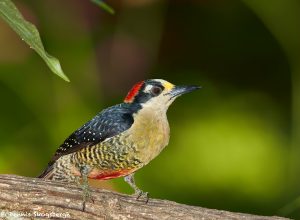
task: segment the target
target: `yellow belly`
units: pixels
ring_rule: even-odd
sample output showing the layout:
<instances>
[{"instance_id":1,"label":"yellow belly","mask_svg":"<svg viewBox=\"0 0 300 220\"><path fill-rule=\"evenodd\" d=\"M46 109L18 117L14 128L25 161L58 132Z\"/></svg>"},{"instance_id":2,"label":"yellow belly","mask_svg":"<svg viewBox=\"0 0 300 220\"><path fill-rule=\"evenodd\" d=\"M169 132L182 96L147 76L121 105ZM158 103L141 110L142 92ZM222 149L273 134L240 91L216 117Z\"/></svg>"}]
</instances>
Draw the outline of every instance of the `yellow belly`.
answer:
<instances>
[{"instance_id":1,"label":"yellow belly","mask_svg":"<svg viewBox=\"0 0 300 220\"><path fill-rule=\"evenodd\" d=\"M141 112L135 117L133 126L128 130L124 136L126 138L136 146L137 152L135 152L137 158L145 164L149 163L153 159L158 155L169 142L169 126L167 118L165 112L159 112L153 113L153 111L146 110Z\"/></svg>"}]
</instances>

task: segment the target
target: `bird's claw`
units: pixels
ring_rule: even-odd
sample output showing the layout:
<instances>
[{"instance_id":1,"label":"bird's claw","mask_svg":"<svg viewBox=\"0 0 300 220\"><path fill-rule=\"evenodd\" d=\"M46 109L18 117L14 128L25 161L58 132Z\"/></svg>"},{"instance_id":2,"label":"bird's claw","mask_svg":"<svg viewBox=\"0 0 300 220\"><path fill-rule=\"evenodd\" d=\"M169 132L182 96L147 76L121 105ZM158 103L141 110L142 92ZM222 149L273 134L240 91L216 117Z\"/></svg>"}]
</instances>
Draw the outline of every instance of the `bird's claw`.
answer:
<instances>
[{"instance_id":1,"label":"bird's claw","mask_svg":"<svg viewBox=\"0 0 300 220\"><path fill-rule=\"evenodd\" d=\"M95 201L94 200L90 193L90 192L86 194L84 192L83 198L82 211L84 212L86 208L86 202L89 200L94 204Z\"/></svg>"},{"instance_id":2,"label":"bird's claw","mask_svg":"<svg viewBox=\"0 0 300 220\"><path fill-rule=\"evenodd\" d=\"M149 194L148 192L144 192L141 190L139 190L135 192L134 195L136 198L136 200L141 200L139 199L144 200L145 198L145 203L147 204L149 200Z\"/></svg>"},{"instance_id":3,"label":"bird's claw","mask_svg":"<svg viewBox=\"0 0 300 220\"><path fill-rule=\"evenodd\" d=\"M94 200L91 194L91 193L90 189L88 185L81 185L81 187L83 191L83 200L82 211L84 212L86 208L86 202L89 200L94 204L95 201Z\"/></svg>"}]
</instances>

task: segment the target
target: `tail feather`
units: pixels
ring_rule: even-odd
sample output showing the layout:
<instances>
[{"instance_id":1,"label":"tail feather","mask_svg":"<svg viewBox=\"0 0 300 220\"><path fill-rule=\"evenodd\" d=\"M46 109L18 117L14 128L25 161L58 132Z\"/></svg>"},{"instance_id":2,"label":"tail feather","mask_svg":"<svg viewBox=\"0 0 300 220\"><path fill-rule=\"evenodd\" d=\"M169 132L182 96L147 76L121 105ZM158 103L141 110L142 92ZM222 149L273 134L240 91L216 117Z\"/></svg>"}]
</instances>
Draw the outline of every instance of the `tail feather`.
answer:
<instances>
[{"instance_id":1,"label":"tail feather","mask_svg":"<svg viewBox=\"0 0 300 220\"><path fill-rule=\"evenodd\" d=\"M41 173L43 174L41 174L36 178L51 179L52 179L52 177L54 173L53 163L52 165L48 165L48 167Z\"/></svg>"},{"instance_id":2,"label":"tail feather","mask_svg":"<svg viewBox=\"0 0 300 220\"><path fill-rule=\"evenodd\" d=\"M60 159L57 161L50 162L47 167L38 177L39 178L50 180L68 182L73 182L76 180L76 176L72 173L73 166L70 162L69 159L70 158L65 156L61 159Z\"/></svg>"}]
</instances>

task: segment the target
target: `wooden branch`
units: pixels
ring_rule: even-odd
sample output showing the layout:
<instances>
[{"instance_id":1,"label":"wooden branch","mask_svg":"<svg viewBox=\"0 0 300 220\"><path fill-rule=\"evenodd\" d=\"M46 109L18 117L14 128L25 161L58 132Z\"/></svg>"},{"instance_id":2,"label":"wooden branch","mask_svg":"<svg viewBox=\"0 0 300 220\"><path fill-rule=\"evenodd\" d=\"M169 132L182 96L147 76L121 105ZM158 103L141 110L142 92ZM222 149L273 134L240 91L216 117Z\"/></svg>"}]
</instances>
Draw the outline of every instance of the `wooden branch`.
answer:
<instances>
[{"instance_id":1,"label":"wooden branch","mask_svg":"<svg viewBox=\"0 0 300 220\"><path fill-rule=\"evenodd\" d=\"M74 185L67 185L63 183L48 181L32 178L10 175L0 175L0 219L9 219L14 216L24 219L48 218L63 219L122 219L187 219L204 219L235 219L252 220L256 219L267 220L282 220L286 218L278 217L268 217L251 215L249 214L235 213L179 204L175 202L150 198L147 204L130 196L104 190L97 189L93 189L92 192L94 203L88 202L86 207L86 211L82 212L82 190Z\"/></svg>"}]
</instances>

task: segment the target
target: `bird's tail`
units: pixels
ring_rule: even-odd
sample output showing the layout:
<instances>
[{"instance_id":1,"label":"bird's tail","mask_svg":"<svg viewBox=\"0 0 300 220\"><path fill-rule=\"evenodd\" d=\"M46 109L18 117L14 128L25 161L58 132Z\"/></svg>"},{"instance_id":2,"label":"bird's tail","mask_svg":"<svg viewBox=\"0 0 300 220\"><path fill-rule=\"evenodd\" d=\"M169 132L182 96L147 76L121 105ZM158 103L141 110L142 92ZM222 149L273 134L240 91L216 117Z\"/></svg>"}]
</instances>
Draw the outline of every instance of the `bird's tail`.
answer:
<instances>
[{"instance_id":1,"label":"bird's tail","mask_svg":"<svg viewBox=\"0 0 300 220\"><path fill-rule=\"evenodd\" d=\"M54 173L54 169L53 164L52 165L48 165L48 167L36 178L51 179L52 179Z\"/></svg>"}]
</instances>

